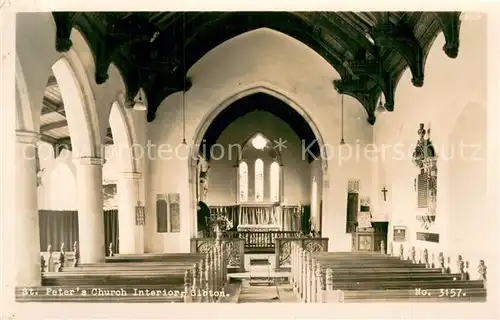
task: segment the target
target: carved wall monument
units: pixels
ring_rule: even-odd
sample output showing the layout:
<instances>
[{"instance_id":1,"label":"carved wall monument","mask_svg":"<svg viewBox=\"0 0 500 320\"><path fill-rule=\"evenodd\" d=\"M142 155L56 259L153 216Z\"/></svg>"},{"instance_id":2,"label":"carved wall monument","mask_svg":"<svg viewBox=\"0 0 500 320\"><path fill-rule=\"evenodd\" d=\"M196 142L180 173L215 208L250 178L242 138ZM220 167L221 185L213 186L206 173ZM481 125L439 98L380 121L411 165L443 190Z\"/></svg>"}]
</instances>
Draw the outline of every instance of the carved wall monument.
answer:
<instances>
[{"instance_id":1,"label":"carved wall monument","mask_svg":"<svg viewBox=\"0 0 500 320\"><path fill-rule=\"evenodd\" d=\"M413 154L413 163L418 169L418 174L415 181L415 190L417 193L417 207L419 211L416 218L421 222L423 227L427 230L432 225L436 218L437 190L437 156L433 145L429 137L430 133L430 129L426 130L423 123L421 123L418 130L419 139Z\"/></svg>"}]
</instances>

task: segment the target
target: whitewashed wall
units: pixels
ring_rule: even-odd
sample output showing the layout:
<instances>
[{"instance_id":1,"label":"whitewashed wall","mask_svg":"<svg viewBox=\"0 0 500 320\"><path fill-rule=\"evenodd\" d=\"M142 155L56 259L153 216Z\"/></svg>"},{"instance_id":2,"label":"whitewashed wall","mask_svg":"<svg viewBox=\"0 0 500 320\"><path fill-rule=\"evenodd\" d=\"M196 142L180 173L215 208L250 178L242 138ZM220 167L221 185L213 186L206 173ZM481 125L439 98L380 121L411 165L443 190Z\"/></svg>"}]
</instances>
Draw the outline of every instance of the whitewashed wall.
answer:
<instances>
[{"instance_id":1,"label":"whitewashed wall","mask_svg":"<svg viewBox=\"0 0 500 320\"><path fill-rule=\"evenodd\" d=\"M410 83L410 71L406 70L397 88L395 99L395 112L379 115L374 134L376 146L388 145L387 157L375 165L377 169L374 175L378 187L373 190L379 194L375 212L380 214L387 213L392 225L407 225L407 244L415 245L419 249L426 248L435 252L443 251L446 255L451 255L453 267L459 252L472 259L474 268L489 249L487 244L491 236L486 230L491 213L487 209L486 186L486 121L487 117L486 108L487 69L486 58L486 23L484 18L479 20L463 21L460 32L460 51L457 59L450 59L443 53L444 38L442 34L438 36L428 56L425 71L425 82L423 88L415 88ZM414 145L419 138L417 132L420 123L424 123L426 128L431 127L431 139L436 148L438 157L438 186L436 223L426 232L440 233L439 243L416 241L416 232L425 231L415 217L417 213L416 198L413 182L417 172L411 158ZM380 190L385 184L389 190L387 204L380 201ZM398 146L399 154L390 146ZM391 231L388 239L392 239Z\"/></svg>"},{"instance_id":2,"label":"whitewashed wall","mask_svg":"<svg viewBox=\"0 0 500 320\"><path fill-rule=\"evenodd\" d=\"M320 132L324 141L333 149L337 147L340 140L340 97L333 88L332 81L339 78L338 73L324 60L309 48L287 36L267 29L259 29L232 39L222 44L203 57L189 72L193 82L193 86L186 95L186 133L188 143L192 143L204 121L213 110L227 99L235 94L255 88L264 88L278 93L297 103L313 121ZM165 149L171 148L171 152L163 152L164 159L149 161L149 189L148 206L154 209L148 211L146 231L146 251L165 252L189 251L189 237L194 234L194 229L188 179L188 148L179 145L182 140L182 122L181 94L174 94L166 99L158 109L157 118L148 128L148 137L152 146L153 156L159 158L158 146L163 144ZM328 176L331 186L324 192L326 200L324 204L323 234L331 239L331 249L350 249L350 238L345 233L345 195L348 178L359 177L366 181L362 185L368 189L370 176L363 159L339 162L334 151L329 162ZM181 197L181 234L156 234L155 202L157 193L179 192ZM345 136L347 142L364 144L372 142L372 128L366 121L366 113L359 103L353 99L345 97Z\"/></svg>"}]
</instances>

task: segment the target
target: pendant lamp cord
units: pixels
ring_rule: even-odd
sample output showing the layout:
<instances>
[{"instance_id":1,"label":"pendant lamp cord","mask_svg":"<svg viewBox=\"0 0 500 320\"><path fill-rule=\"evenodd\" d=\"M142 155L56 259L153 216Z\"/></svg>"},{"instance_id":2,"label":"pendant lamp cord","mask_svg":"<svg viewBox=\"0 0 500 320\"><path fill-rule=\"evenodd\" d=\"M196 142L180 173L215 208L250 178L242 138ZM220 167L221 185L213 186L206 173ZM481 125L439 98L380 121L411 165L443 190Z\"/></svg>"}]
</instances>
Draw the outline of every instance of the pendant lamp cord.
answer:
<instances>
[{"instance_id":1,"label":"pendant lamp cord","mask_svg":"<svg viewBox=\"0 0 500 320\"><path fill-rule=\"evenodd\" d=\"M341 98L341 138L343 142L344 136L344 96L342 93Z\"/></svg>"},{"instance_id":2,"label":"pendant lamp cord","mask_svg":"<svg viewBox=\"0 0 500 320\"><path fill-rule=\"evenodd\" d=\"M185 17L185 11L183 14L183 59L182 57L183 65L183 98L182 102L183 106L183 143L186 144L186 132L185 128L186 122L185 116L186 106L185 102L186 80L186 71L185 50L185 43L186 45L185 38L186 34L185 33L186 22Z\"/></svg>"}]
</instances>

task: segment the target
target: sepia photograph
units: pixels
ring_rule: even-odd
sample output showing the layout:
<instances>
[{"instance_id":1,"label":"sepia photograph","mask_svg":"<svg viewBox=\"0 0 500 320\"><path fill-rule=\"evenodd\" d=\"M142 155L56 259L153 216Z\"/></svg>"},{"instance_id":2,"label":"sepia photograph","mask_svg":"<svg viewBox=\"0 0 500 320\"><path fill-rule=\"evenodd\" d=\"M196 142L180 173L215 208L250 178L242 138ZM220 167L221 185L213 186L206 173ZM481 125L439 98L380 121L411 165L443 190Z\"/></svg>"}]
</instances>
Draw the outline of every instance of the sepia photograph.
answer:
<instances>
[{"instance_id":1,"label":"sepia photograph","mask_svg":"<svg viewBox=\"0 0 500 320\"><path fill-rule=\"evenodd\" d=\"M413 308L453 303L489 305L495 285L489 276L496 277L498 251L496 213L498 158L489 136L498 123L489 120L489 13L477 11L374 10L304 11L151 11L122 11L118 4L114 10L16 12L9 27L15 29L14 52L9 52L13 74L1 79L12 83L12 124L15 128L12 174L12 207L1 216L16 215L12 224L14 261L1 261L13 268L10 291L17 309L38 305L98 304L101 309L110 304L329 304L333 309L340 305L414 304ZM2 7L17 5L14 0L3 0Z\"/></svg>"}]
</instances>

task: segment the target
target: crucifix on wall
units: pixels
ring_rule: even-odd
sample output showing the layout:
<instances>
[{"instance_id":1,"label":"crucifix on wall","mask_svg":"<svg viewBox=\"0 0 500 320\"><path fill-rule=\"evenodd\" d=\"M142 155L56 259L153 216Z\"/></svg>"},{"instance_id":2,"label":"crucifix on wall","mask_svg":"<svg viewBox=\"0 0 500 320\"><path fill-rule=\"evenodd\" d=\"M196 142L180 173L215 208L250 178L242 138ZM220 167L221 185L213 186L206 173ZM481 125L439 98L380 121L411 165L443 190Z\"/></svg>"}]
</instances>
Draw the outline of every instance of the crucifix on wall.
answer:
<instances>
[{"instance_id":1,"label":"crucifix on wall","mask_svg":"<svg viewBox=\"0 0 500 320\"><path fill-rule=\"evenodd\" d=\"M386 195L388 191L385 186L384 187L381 191L383 193L384 201L386 201Z\"/></svg>"}]
</instances>

